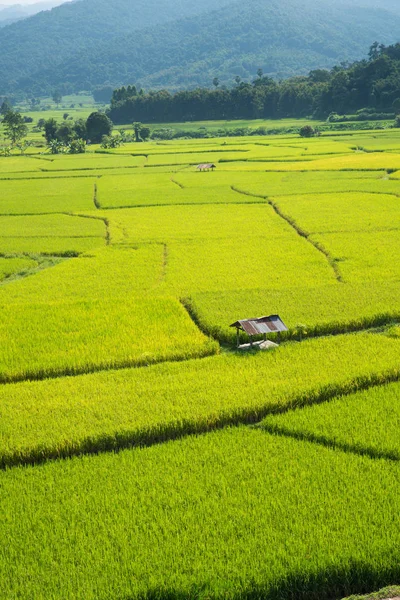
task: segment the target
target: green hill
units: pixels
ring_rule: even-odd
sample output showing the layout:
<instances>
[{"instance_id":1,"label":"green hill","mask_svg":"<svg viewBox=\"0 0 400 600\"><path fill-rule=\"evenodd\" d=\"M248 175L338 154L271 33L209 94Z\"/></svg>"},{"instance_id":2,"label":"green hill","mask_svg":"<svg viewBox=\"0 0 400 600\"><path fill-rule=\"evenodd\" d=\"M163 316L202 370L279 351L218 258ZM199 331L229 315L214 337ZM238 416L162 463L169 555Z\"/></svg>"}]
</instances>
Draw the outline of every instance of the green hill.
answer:
<instances>
[{"instance_id":1,"label":"green hill","mask_svg":"<svg viewBox=\"0 0 400 600\"><path fill-rule=\"evenodd\" d=\"M400 28L400 14L375 7L376 0L358 0L351 6L326 0L251 0L226 4L223 0L206 0L199 5L190 0L169 3L165 0L136 0L134 6L130 0L116 0L111 4L102 0L81 0L0 30L0 93L10 90L22 90L37 94L48 92L58 86L67 91L76 91L106 84L117 86L133 82L144 87L177 89L211 84L214 77L219 77L220 83L231 85L236 75L245 80L254 77L258 68L277 79L306 73L312 69L332 66L340 62L360 59L374 40L387 44L396 42ZM392 0L384 0L380 5L392 10Z\"/></svg>"},{"instance_id":2,"label":"green hill","mask_svg":"<svg viewBox=\"0 0 400 600\"><path fill-rule=\"evenodd\" d=\"M36 79L44 68L55 67L68 58L72 57L81 50L97 49L112 38L116 47L121 37L133 31L162 24L185 16L194 15L227 4L228 0L202 0L201 4L188 0L119 0L79 0L58 7L50 11L43 12L0 29L0 93L21 89L26 91L36 86Z\"/></svg>"}]
</instances>

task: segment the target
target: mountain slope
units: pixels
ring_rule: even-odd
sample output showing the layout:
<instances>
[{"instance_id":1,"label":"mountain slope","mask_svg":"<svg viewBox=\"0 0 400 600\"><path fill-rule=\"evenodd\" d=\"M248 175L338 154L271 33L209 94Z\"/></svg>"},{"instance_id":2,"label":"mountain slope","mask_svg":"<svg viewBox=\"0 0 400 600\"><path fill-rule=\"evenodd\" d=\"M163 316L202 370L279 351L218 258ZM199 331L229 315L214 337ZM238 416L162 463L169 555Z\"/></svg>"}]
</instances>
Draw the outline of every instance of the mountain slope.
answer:
<instances>
[{"instance_id":1,"label":"mountain slope","mask_svg":"<svg viewBox=\"0 0 400 600\"><path fill-rule=\"evenodd\" d=\"M204 0L200 3L189 0L113 0L81 0L64 4L50 11L42 12L32 17L0 29L0 93L16 88L16 81L25 78L29 80L33 72L56 65L78 51L96 47L111 39L118 40L121 36L136 30L165 23L184 16L194 15L227 4L229 0Z\"/></svg>"},{"instance_id":2,"label":"mountain slope","mask_svg":"<svg viewBox=\"0 0 400 600\"><path fill-rule=\"evenodd\" d=\"M0 5L0 27L2 27L22 19L24 19L43 11L50 10L55 7L60 5L65 2L70 0L47 0L38 2L27 5L16 4L12 5Z\"/></svg>"},{"instance_id":3,"label":"mountain slope","mask_svg":"<svg viewBox=\"0 0 400 600\"><path fill-rule=\"evenodd\" d=\"M108 83L116 86L132 82L147 87L176 89L190 86L209 85L216 75L222 83L231 84L236 74L244 79L253 78L259 66L270 76L281 77L305 73L312 69L332 66L341 61L353 61L363 57L374 40L387 44L397 42L400 29L400 9L396 12L397 1L379 0L354 0L349 7L349 2L325 0L248 0L244 3L230 0L204 0L200 3L190 0L120 0L78 0L0 30L0 93L21 90L38 95L46 93L59 86L76 91Z\"/></svg>"},{"instance_id":4,"label":"mountain slope","mask_svg":"<svg viewBox=\"0 0 400 600\"><path fill-rule=\"evenodd\" d=\"M320 0L249 0L230 4L222 9L199 17L180 20L166 25L135 32L122 38L106 41L92 49L75 55L53 68L36 72L31 81L49 87L69 82L73 89L85 89L108 82L114 85L134 83L153 88L165 87L176 88L200 85L210 85L214 76L219 76L221 83L231 84L236 74L245 79L254 77L259 67L263 68L264 74L281 77L305 73L312 69L332 66L341 61L351 61L362 58L375 38L385 44L396 42L400 28L400 16L379 9L354 7Z\"/></svg>"}]
</instances>

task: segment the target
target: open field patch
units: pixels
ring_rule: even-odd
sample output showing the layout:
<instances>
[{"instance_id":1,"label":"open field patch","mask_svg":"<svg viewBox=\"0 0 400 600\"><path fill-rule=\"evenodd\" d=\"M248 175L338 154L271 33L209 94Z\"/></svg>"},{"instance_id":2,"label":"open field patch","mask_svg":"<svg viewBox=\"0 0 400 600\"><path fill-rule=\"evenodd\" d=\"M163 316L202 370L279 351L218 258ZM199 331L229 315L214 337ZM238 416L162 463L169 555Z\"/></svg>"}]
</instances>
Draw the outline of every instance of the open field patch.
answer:
<instances>
[{"instance_id":1,"label":"open field patch","mask_svg":"<svg viewBox=\"0 0 400 600\"><path fill-rule=\"evenodd\" d=\"M64 181L55 179L45 179L33 181L28 179L0 181L0 214L6 215L17 214L35 214L69 212L73 212L81 210L92 210L94 206L93 202L94 178L82 178Z\"/></svg>"},{"instance_id":2,"label":"open field patch","mask_svg":"<svg viewBox=\"0 0 400 600\"><path fill-rule=\"evenodd\" d=\"M256 287L260 279L267 281L271 287L282 287L295 281L300 270L309 286L335 281L335 275L325 256L298 234L266 204L255 205L165 206L98 213L108 217L111 224L126 232L126 242L158 242L166 245L168 250L168 263L162 289L180 295L197 291L237 289L238 285L243 289Z\"/></svg>"},{"instance_id":3,"label":"open field patch","mask_svg":"<svg viewBox=\"0 0 400 600\"><path fill-rule=\"evenodd\" d=\"M400 443L398 433L400 422L400 387L398 383L370 389L348 396L336 398L329 402L320 405L288 412L284 415L269 416L262 422L267 430L297 438L308 439L322 444L376 457L382 457L400 460Z\"/></svg>"},{"instance_id":4,"label":"open field patch","mask_svg":"<svg viewBox=\"0 0 400 600\"><path fill-rule=\"evenodd\" d=\"M52 599L82 597L91 600L105 600L112 597L137 599L156 593L160 596L194 598L200 589L214 598L238 598L248 595L276 598L294 596L302 600L312 597L341 597L369 586L374 589L399 576L399 529L393 516L399 512L398 466L326 449L309 443L279 438L260 431L240 428L172 443L158 447L50 464L33 469L16 469L2 474L1 536L9 542L1 548L1 574L9 597L42 595ZM57 569L50 563L49 554L57 557Z\"/></svg>"},{"instance_id":5,"label":"open field patch","mask_svg":"<svg viewBox=\"0 0 400 600\"><path fill-rule=\"evenodd\" d=\"M333 600L400 581L399 497L400 259L400 135L393 130L332 132L307 140L296 134L134 143L107 152L93 144L84 155L49 155L34 147L30 156L0 157L0 454L1 520L0 575L6 600L184 600L252 600ZM277 313L289 329L269 352L236 350L236 330L229 325L241 319ZM215 163L215 171L199 172L199 163ZM243 331L238 341L249 341Z\"/></svg>"},{"instance_id":6,"label":"open field patch","mask_svg":"<svg viewBox=\"0 0 400 600\"><path fill-rule=\"evenodd\" d=\"M8 278L12 275L20 273L36 267L37 265L36 261L28 257L14 257L10 258L0 258L0 281Z\"/></svg>"},{"instance_id":7,"label":"open field patch","mask_svg":"<svg viewBox=\"0 0 400 600\"><path fill-rule=\"evenodd\" d=\"M364 329L400 320L399 281L383 282L372 279L366 283L351 283L328 285L313 287L286 287L281 289L261 288L198 293L192 295L186 300L202 329L225 343L235 344L236 332L228 326L239 319L241 314L262 315L267 305L270 312L284 315L285 324L291 329L288 336L303 337Z\"/></svg>"},{"instance_id":8,"label":"open field patch","mask_svg":"<svg viewBox=\"0 0 400 600\"><path fill-rule=\"evenodd\" d=\"M109 154L88 153L81 156L72 155L70 156L65 155L53 156L52 160L38 161L39 167L42 171L64 171L77 170L81 171L117 168L125 168L142 166L145 162L145 156L139 156L135 157L131 156L117 156Z\"/></svg>"},{"instance_id":9,"label":"open field patch","mask_svg":"<svg viewBox=\"0 0 400 600\"><path fill-rule=\"evenodd\" d=\"M393 195L356 192L352 193L344 193L292 196L280 197L276 199L272 198L283 213L292 219L303 229L309 233L318 234L352 233L356 235L361 233L395 229L400 227L400 197Z\"/></svg>"},{"instance_id":10,"label":"open field patch","mask_svg":"<svg viewBox=\"0 0 400 600\"><path fill-rule=\"evenodd\" d=\"M107 232L105 224L102 220L58 214L45 214L47 215L15 216L0 216L0 252L7 253L56 254L72 254L86 251L90 249L105 245Z\"/></svg>"},{"instance_id":11,"label":"open field patch","mask_svg":"<svg viewBox=\"0 0 400 600\"><path fill-rule=\"evenodd\" d=\"M0 410L2 429L0 464L8 465L82 453L112 450L126 446L156 443L191 433L202 432L238 423L256 423L269 414L288 410L292 408L325 401L335 396L398 379L400 375L398 359L400 339L372 333L361 333L283 345L273 353L262 353L254 355L228 354L173 364L156 365L143 369L112 371L81 376L0 386ZM124 333L121 326L114 324L114 330L105 334L105 348L110 349L113 340L119 344L119 331L125 347L112 349L110 358L125 352L143 352L142 359L151 361L152 355L139 345L129 344L129 336L134 334L133 324L141 322L127 309L121 318L133 328ZM203 338L192 335L193 343L185 350L194 354L215 348ZM81 358L82 349L77 347L65 361L64 368ZM172 359L175 344L179 344L180 336L173 333L166 349ZM101 339L99 334L90 361L97 353L104 362L108 355L101 355ZM156 303L136 301L140 312L155 306L162 306L162 302ZM71 332L71 336L82 341L92 325L87 324L83 331ZM81 312L91 310L101 319L101 308L82 305ZM103 319L112 324L120 303ZM67 316L68 307L61 307L61 313L71 323L72 316ZM69 343L66 324L64 328L63 344ZM147 328L154 333L154 327L146 317ZM165 319L159 318L160 326L168 327ZM53 322L58 316L53 308ZM62 346L56 350L61 356ZM188 326L183 332L191 333ZM144 339L138 331L139 341ZM105 327L99 323L100 332Z\"/></svg>"},{"instance_id":12,"label":"open field patch","mask_svg":"<svg viewBox=\"0 0 400 600\"><path fill-rule=\"evenodd\" d=\"M50 303L54 302L61 303L65 301L84 300L94 301L98 299L104 300L116 298L131 298L138 295L144 296L146 292L152 293L161 283L165 275L165 249L163 245L154 243L133 247L110 246L97 248L77 258L72 258L60 264L56 268L43 271L23 281L14 282L5 289L0 290L0 303L4 305L11 304L35 304L42 303L44 298Z\"/></svg>"},{"instance_id":13,"label":"open field patch","mask_svg":"<svg viewBox=\"0 0 400 600\"><path fill-rule=\"evenodd\" d=\"M102 301L97 298L91 301L60 304L2 305L0 309L1 316L0 337L0 383L29 379L39 379L60 375L67 375L109 368L145 365L164 360L185 359L215 353L218 347L216 343L209 341L195 326L182 306L176 300L160 298L154 300L137 298L123 301Z\"/></svg>"},{"instance_id":14,"label":"open field patch","mask_svg":"<svg viewBox=\"0 0 400 600\"><path fill-rule=\"evenodd\" d=\"M386 282L392 280L400 281L400 267L398 261L400 250L400 230L396 227L392 230L363 232L355 234L350 233L320 234L312 236L315 241L323 245L339 263L341 273L345 281L351 282L374 281Z\"/></svg>"}]
</instances>

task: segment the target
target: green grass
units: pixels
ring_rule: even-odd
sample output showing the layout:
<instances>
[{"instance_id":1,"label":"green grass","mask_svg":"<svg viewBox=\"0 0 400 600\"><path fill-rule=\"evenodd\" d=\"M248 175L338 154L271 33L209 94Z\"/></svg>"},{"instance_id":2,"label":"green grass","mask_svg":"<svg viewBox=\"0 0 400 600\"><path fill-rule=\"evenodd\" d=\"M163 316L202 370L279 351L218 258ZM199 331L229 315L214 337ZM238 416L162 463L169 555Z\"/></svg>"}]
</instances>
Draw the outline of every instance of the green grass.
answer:
<instances>
[{"instance_id":1,"label":"green grass","mask_svg":"<svg viewBox=\"0 0 400 600\"><path fill-rule=\"evenodd\" d=\"M295 221L299 227L309 233L328 234L344 233L348 232L354 234L390 230L400 228L399 201L398 196L385 194L383 192L374 194L356 192L350 193L318 194L314 195L288 196L272 199L283 213Z\"/></svg>"},{"instance_id":2,"label":"green grass","mask_svg":"<svg viewBox=\"0 0 400 600\"><path fill-rule=\"evenodd\" d=\"M116 226L118 231L124 231L127 243L159 242L166 245L168 250L166 275L159 292L172 293L180 296L199 291L254 288L262 281L268 281L268 285L274 288L280 288L295 284L299 272L303 272L303 281L312 286L336 281L334 272L323 255L304 239L297 235L289 225L277 215L269 205L257 204L245 205L165 206L100 212L99 215L109 219L111 227ZM116 241L111 233L111 240Z\"/></svg>"},{"instance_id":3,"label":"green grass","mask_svg":"<svg viewBox=\"0 0 400 600\"><path fill-rule=\"evenodd\" d=\"M91 210L95 207L93 202L95 178L82 178L80 179L70 179L65 182L55 179L43 179L33 181L28 179L20 180L0 181L0 214L6 215L17 214L35 214L69 212Z\"/></svg>"},{"instance_id":4,"label":"green grass","mask_svg":"<svg viewBox=\"0 0 400 600\"><path fill-rule=\"evenodd\" d=\"M190 308L202 328L223 342L235 344L236 332L229 325L246 315L280 314L290 331L289 336L298 336L297 330L300 324L302 336L317 335L358 330L400 320L400 305L398 296L399 282L370 281L366 283L352 283L304 287L300 284L280 289L260 288L198 293L192 294L187 301Z\"/></svg>"},{"instance_id":5,"label":"green grass","mask_svg":"<svg viewBox=\"0 0 400 600\"><path fill-rule=\"evenodd\" d=\"M82 252L105 245L107 233L105 223L101 219L55 214L36 215L26 216L17 215L13 216L0 216L0 252L6 253L51 254L64 254Z\"/></svg>"},{"instance_id":6,"label":"green grass","mask_svg":"<svg viewBox=\"0 0 400 600\"><path fill-rule=\"evenodd\" d=\"M122 301L102 301L97 298L92 301L59 304L15 305L7 304L1 306L0 344L0 383L31 379L41 379L53 376L88 372L109 368L145 365L166 360L186 359L217 352L217 344L210 341L197 329L181 305L175 299L129 299Z\"/></svg>"},{"instance_id":7,"label":"green grass","mask_svg":"<svg viewBox=\"0 0 400 600\"><path fill-rule=\"evenodd\" d=\"M86 171L104 169L136 167L141 166L145 163L145 156L139 156L135 157L131 156L122 156L107 154L87 153L79 156L73 155L56 155L50 160L40 160L40 169L47 172L60 171L68 171L73 170Z\"/></svg>"},{"instance_id":8,"label":"green grass","mask_svg":"<svg viewBox=\"0 0 400 600\"><path fill-rule=\"evenodd\" d=\"M98 299L110 300L114 298L127 299L137 296L143 297L147 293L153 297L155 289L159 287L165 277L164 254L165 250L163 244L146 244L139 247L103 246L97 248L77 258L73 258L60 264L56 268L43 271L23 281L16 281L5 289L0 290L0 303L4 305L13 304L35 304L42 303L44 298L49 303L54 302L58 303L75 301L79 299L94 301Z\"/></svg>"},{"instance_id":9,"label":"green grass","mask_svg":"<svg viewBox=\"0 0 400 600\"><path fill-rule=\"evenodd\" d=\"M391 586L382 589L378 592L373 593L361 596L359 595L354 595L344 600L387 600L391 598L398 597L400 594L400 586Z\"/></svg>"},{"instance_id":10,"label":"green grass","mask_svg":"<svg viewBox=\"0 0 400 600\"><path fill-rule=\"evenodd\" d=\"M29 270L36 267L37 265L36 261L26 257L0 258L0 281L8 278L13 275Z\"/></svg>"},{"instance_id":11,"label":"green grass","mask_svg":"<svg viewBox=\"0 0 400 600\"><path fill-rule=\"evenodd\" d=\"M399 577L399 530L396 516L400 509L398 489L399 466L328 450L311 444L282 439L259 431L239 428L152 448L50 464L32 469L15 469L2 474L1 519L1 538L8 541L0 549L3 592L7 598L30 597L49 600L81 598L88 600L163 598L253 598L315 600L342 596L379 587L385 582Z\"/></svg>"},{"instance_id":12,"label":"green grass","mask_svg":"<svg viewBox=\"0 0 400 600\"><path fill-rule=\"evenodd\" d=\"M35 159L23 156L11 156L9 157L0 157L0 175L2 178L6 174L40 172L40 162L35 160Z\"/></svg>"},{"instance_id":13,"label":"green grass","mask_svg":"<svg viewBox=\"0 0 400 600\"><path fill-rule=\"evenodd\" d=\"M0 464L9 465L80 453L114 449L130 445L155 443L190 433L207 431L230 424L259 422L265 415L327 400L341 393L347 393L400 378L399 357L400 339L371 333L323 338L285 345L273 352L247 355L232 353L174 364L157 365L144 369L113 371L60 379L0 386L0 409L2 433L0 445ZM48 314L49 332L39 329L33 333L49 345L50 323L56 323L63 343L60 348L52 346L53 356L60 358L68 345L72 349L62 362L64 370L83 356L85 335L92 340L89 348L92 368L97 355L105 361L131 351L133 365L140 357L137 351L142 350L142 360L150 360L161 346L162 338L154 345L150 333L158 328L150 320L156 306L168 308L167 303L152 302L137 304L137 316L131 316L133 304L121 309L120 303L107 307L109 313L103 325L100 321L102 305L98 308L85 304L80 309L80 315L92 316L93 325L75 317L76 307L72 304L69 317L65 307L42 308L42 316ZM196 336L179 312L179 322L170 311L171 327L180 325L189 336L186 348L194 355L214 348L200 336ZM179 343L181 332L172 333L166 318L159 317L159 327L171 332L166 354L173 358L174 345L185 343L185 335ZM123 326L146 323L145 332L133 331L139 339L133 344L133 336ZM32 320L39 309L34 307L25 312ZM119 313L123 322L119 325L113 318ZM71 331L72 318L78 326L75 332ZM113 325L112 332L105 331L106 323ZM23 333L29 351L28 333ZM102 343L108 352L101 355ZM50 364L45 355L43 363ZM113 342L123 348L113 347ZM142 316L146 308L148 316Z\"/></svg>"},{"instance_id":14,"label":"green grass","mask_svg":"<svg viewBox=\"0 0 400 600\"><path fill-rule=\"evenodd\" d=\"M351 452L366 454L373 457L382 457L400 460L400 442L398 434L400 419L400 385L396 383L389 385L375 388L344 397L339 397L325 404L309 407L273 417L268 417L263 421L263 425L269 431L297 438L308 439L328 446L341 448Z\"/></svg>"},{"instance_id":15,"label":"green grass","mask_svg":"<svg viewBox=\"0 0 400 600\"><path fill-rule=\"evenodd\" d=\"M172 129L176 131L187 130L193 130L205 128L211 132L221 129L230 129L248 127L255 129L261 127L265 127L269 129L277 129L300 128L305 125L318 125L323 123L318 121L311 121L308 119L288 119L272 120L256 119L254 120L219 120L176 123L169 123L151 124L151 129L158 129L163 128ZM127 126L121 126L123 130ZM204 143L204 140L200 140L200 143Z\"/></svg>"},{"instance_id":16,"label":"green grass","mask_svg":"<svg viewBox=\"0 0 400 600\"><path fill-rule=\"evenodd\" d=\"M7 542L0 547L0 575L6 600L135 599L330 600L354 593L364 593L400 581L398 512L399 332L399 204L400 131L330 133L310 140L291 135L128 144L104 154L96 144L83 156L51 156L35 145L27 157L0 158L0 427L0 536ZM274 351L242 353L233 350L236 332L228 326L237 319L278 312L291 330ZM199 162L216 162L216 172L197 173ZM230 346L221 348L207 334Z\"/></svg>"},{"instance_id":17,"label":"green grass","mask_svg":"<svg viewBox=\"0 0 400 600\"><path fill-rule=\"evenodd\" d=\"M372 231L352 233L347 232L343 233L325 234L311 236L316 242L323 245L339 263L340 270L345 281L352 282L361 282L374 281L387 282L391 280L400 281L400 266L397 260L400 250L400 239L399 230L394 222L394 229L385 231Z\"/></svg>"}]
</instances>

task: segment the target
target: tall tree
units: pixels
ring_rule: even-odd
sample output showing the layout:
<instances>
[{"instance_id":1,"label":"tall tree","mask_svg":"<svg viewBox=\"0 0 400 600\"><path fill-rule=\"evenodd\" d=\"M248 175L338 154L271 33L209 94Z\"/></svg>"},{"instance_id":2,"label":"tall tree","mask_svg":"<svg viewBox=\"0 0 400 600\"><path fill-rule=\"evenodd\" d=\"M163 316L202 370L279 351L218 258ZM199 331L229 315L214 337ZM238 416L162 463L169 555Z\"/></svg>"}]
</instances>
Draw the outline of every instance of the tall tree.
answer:
<instances>
[{"instance_id":1,"label":"tall tree","mask_svg":"<svg viewBox=\"0 0 400 600\"><path fill-rule=\"evenodd\" d=\"M15 111L9 110L4 117L3 122L5 133L5 137L10 140L13 146L15 146L19 142L25 137L26 137L28 132L28 128L21 114Z\"/></svg>"},{"instance_id":2,"label":"tall tree","mask_svg":"<svg viewBox=\"0 0 400 600\"><path fill-rule=\"evenodd\" d=\"M94 143L100 143L103 137L111 134L113 128L113 124L111 120L104 113L98 112L93 112L88 118L86 124L87 136L90 141Z\"/></svg>"},{"instance_id":3,"label":"tall tree","mask_svg":"<svg viewBox=\"0 0 400 600\"><path fill-rule=\"evenodd\" d=\"M60 91L59 90L55 90L52 95L52 98L55 103L56 103L57 107L57 109L62 100L62 95Z\"/></svg>"}]
</instances>

